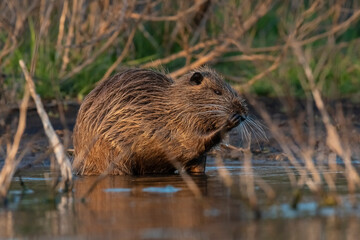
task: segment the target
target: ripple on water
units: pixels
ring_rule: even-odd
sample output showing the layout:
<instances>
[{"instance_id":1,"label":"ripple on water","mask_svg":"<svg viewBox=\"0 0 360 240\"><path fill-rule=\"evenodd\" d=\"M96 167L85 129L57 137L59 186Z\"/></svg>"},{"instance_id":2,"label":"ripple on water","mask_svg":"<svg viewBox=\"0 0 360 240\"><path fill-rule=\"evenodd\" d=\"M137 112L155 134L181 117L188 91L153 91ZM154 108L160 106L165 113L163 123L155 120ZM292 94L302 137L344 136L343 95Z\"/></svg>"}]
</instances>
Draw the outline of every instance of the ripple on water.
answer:
<instances>
[{"instance_id":1,"label":"ripple on water","mask_svg":"<svg viewBox=\"0 0 360 240\"><path fill-rule=\"evenodd\" d=\"M170 185L168 185L164 187L149 187L143 188L142 192L157 193L175 193L182 190L180 189L182 188L176 188Z\"/></svg>"},{"instance_id":2,"label":"ripple on water","mask_svg":"<svg viewBox=\"0 0 360 240\"><path fill-rule=\"evenodd\" d=\"M52 178L36 177L21 177L22 182L23 181L29 182L36 181L48 181L52 180ZM20 181L20 178L13 178L15 179L12 181L18 182L16 181Z\"/></svg>"},{"instance_id":3,"label":"ripple on water","mask_svg":"<svg viewBox=\"0 0 360 240\"><path fill-rule=\"evenodd\" d=\"M164 187L147 187L142 189L143 192L154 193L164 193L168 194L171 193L175 193L181 191L181 188L177 188L170 185L168 185ZM108 188L103 190L104 192L113 193L127 193L132 191L131 188Z\"/></svg>"},{"instance_id":4,"label":"ripple on water","mask_svg":"<svg viewBox=\"0 0 360 240\"><path fill-rule=\"evenodd\" d=\"M103 190L104 192L113 193L126 193L131 192L131 189L129 188L108 188Z\"/></svg>"}]
</instances>

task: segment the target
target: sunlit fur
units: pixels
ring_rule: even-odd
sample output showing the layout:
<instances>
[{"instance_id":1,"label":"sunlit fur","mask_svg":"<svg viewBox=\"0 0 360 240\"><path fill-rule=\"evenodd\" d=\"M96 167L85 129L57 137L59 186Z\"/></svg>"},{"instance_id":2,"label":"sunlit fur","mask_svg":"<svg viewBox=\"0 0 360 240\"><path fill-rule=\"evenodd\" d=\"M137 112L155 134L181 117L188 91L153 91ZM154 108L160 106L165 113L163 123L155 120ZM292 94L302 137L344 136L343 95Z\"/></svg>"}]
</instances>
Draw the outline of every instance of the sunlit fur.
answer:
<instances>
[{"instance_id":1,"label":"sunlit fur","mask_svg":"<svg viewBox=\"0 0 360 240\"><path fill-rule=\"evenodd\" d=\"M137 69L126 70L100 83L84 100L79 111L73 135L75 154L73 166L78 175L96 175L108 170L109 164L113 163L110 174L128 174L169 173L175 170L172 161L177 161L185 168L190 166L192 162L200 157L221 141L225 133L235 126L227 127L232 116L236 113L242 116L247 117L247 107L242 98L215 72L209 68L203 67L190 72L175 81L162 74L151 70ZM191 85L190 78L196 72L200 72L204 78L200 85ZM247 126L254 126L253 121L249 121L244 127L245 137L250 130Z\"/></svg>"}]
</instances>

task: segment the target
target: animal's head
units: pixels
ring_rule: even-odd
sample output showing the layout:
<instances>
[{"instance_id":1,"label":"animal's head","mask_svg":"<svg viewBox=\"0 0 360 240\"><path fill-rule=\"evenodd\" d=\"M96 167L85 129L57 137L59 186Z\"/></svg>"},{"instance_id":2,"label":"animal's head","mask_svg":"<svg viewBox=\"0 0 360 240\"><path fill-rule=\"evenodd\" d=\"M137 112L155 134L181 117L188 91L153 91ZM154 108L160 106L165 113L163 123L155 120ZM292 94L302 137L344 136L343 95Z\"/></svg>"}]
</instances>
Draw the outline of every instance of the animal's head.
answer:
<instances>
[{"instance_id":1,"label":"animal's head","mask_svg":"<svg viewBox=\"0 0 360 240\"><path fill-rule=\"evenodd\" d=\"M186 74L179 79L175 81L174 86L175 91L172 92L174 100L183 106L181 110L187 122L199 130L205 133L216 129L224 125L229 118L235 114L239 114L240 123L246 121L248 113L248 109L243 98L241 98L235 90L231 88L229 84L224 81L222 77L213 70L203 67L194 70Z\"/></svg>"}]
</instances>

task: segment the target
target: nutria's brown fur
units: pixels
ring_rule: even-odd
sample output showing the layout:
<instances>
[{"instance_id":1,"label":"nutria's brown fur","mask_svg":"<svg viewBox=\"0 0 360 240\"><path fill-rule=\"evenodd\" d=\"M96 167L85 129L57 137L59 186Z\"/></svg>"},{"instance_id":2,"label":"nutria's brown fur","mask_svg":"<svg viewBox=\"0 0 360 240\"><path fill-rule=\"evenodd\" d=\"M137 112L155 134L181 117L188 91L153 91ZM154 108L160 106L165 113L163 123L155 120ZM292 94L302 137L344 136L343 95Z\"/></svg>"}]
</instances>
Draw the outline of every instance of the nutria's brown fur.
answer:
<instances>
[{"instance_id":1,"label":"nutria's brown fur","mask_svg":"<svg viewBox=\"0 0 360 240\"><path fill-rule=\"evenodd\" d=\"M221 141L226 133L246 119L247 113L247 108L242 98L215 72L209 68L203 67L190 72L177 80L172 79L160 73L151 70L137 69L129 69L117 74L102 82L84 99L79 111L74 131L74 140L75 156L73 167L77 174L84 175L98 175L105 171L115 175L130 174L165 173L174 172L176 163L185 170L203 172L206 152Z\"/></svg>"}]
</instances>

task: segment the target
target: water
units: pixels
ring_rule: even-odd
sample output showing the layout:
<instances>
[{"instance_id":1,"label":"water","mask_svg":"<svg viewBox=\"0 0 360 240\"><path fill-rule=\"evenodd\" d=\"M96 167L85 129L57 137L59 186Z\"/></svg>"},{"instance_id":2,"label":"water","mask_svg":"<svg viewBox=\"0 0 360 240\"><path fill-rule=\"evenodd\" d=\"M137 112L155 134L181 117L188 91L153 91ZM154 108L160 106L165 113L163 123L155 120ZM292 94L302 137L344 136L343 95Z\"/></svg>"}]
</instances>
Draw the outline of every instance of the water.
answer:
<instances>
[{"instance_id":1,"label":"water","mask_svg":"<svg viewBox=\"0 0 360 240\"><path fill-rule=\"evenodd\" d=\"M200 200L196 197L179 175L134 177L124 176L110 176L103 179L85 199L82 198L93 182L96 181L96 177L80 177L75 180L74 193L67 195L51 194L49 182L52 178L47 169L36 168L24 173L22 178L27 190L22 191L19 179L15 178L12 184L7 208L0 208L0 238L103 239L107 238L122 239L308 239L358 239L360 232L360 209L352 207L346 194L346 185L338 185L342 205L337 207L321 207L313 194L305 194L296 211L290 207L293 191L290 186L285 170L275 162L267 161L254 161L254 173L261 177L275 189L278 195L275 202L269 205L264 194L260 188L256 188L262 215L261 220L256 220L253 212L239 196L223 185L214 162L208 164L206 175L193 177L203 196ZM242 164L237 161L226 161L224 165L236 182L241 177Z\"/></svg>"}]
</instances>

